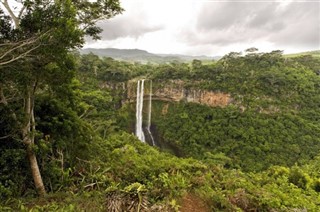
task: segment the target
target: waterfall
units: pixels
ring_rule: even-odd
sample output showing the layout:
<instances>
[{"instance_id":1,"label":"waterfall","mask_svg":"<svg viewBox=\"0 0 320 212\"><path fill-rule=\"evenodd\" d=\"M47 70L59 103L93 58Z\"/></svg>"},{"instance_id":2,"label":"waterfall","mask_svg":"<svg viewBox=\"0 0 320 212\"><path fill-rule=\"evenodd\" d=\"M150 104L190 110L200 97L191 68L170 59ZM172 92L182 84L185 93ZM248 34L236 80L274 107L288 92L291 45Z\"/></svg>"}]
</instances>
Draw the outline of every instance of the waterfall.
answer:
<instances>
[{"instance_id":1,"label":"waterfall","mask_svg":"<svg viewBox=\"0 0 320 212\"><path fill-rule=\"evenodd\" d=\"M138 81L137 84L136 100L136 133L135 133L138 138L139 138L139 133L140 135L139 130L140 130L139 127L139 110L140 106L139 108L140 96L140 81Z\"/></svg>"},{"instance_id":2,"label":"waterfall","mask_svg":"<svg viewBox=\"0 0 320 212\"><path fill-rule=\"evenodd\" d=\"M153 136L150 129L151 125L151 120L152 104L152 81L150 81L150 85L149 98L149 103L148 114L148 118L147 129L146 127L148 134L149 132L150 137L152 141L153 146L155 146L155 144Z\"/></svg>"},{"instance_id":3,"label":"waterfall","mask_svg":"<svg viewBox=\"0 0 320 212\"><path fill-rule=\"evenodd\" d=\"M144 133L142 129L142 121L143 123L142 114L143 106L144 88L144 80L139 80L137 86L137 91L136 108L136 136L143 142L145 142L145 137Z\"/></svg>"}]
</instances>

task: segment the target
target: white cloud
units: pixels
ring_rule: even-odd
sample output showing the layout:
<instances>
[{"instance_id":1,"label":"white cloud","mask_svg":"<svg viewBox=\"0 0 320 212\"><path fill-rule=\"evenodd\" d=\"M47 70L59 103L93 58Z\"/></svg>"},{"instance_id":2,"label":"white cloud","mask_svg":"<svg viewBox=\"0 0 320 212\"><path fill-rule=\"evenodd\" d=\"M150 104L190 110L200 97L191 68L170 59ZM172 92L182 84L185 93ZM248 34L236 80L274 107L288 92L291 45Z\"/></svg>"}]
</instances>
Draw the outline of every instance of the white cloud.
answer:
<instances>
[{"instance_id":1,"label":"white cloud","mask_svg":"<svg viewBox=\"0 0 320 212\"><path fill-rule=\"evenodd\" d=\"M295 52L316 49L320 49L320 2L303 2L294 0L284 1L234 1L172 0L122 0L122 4L125 9L124 14L109 20L100 25L106 30L102 35L103 39L95 43L89 42L86 47L103 48L107 47L120 48L137 48L156 53L174 53L196 55L218 55L225 54L231 51L241 51L249 47L255 46L263 51L269 51L277 49L285 50L285 52Z\"/></svg>"}]
</instances>

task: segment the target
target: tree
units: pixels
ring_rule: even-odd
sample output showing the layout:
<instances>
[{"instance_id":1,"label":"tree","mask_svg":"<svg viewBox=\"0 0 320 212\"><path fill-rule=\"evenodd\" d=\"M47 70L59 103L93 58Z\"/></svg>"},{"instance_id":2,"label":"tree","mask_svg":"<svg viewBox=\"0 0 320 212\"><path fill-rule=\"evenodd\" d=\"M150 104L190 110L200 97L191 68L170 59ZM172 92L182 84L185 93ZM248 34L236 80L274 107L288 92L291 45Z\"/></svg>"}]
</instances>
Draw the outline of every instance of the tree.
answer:
<instances>
[{"instance_id":1,"label":"tree","mask_svg":"<svg viewBox=\"0 0 320 212\"><path fill-rule=\"evenodd\" d=\"M251 54L256 52L259 50L255 47L252 47L245 50L245 52L249 54Z\"/></svg>"},{"instance_id":2,"label":"tree","mask_svg":"<svg viewBox=\"0 0 320 212\"><path fill-rule=\"evenodd\" d=\"M192 62L192 66L193 70L200 69L202 65L202 61L200 60L194 59Z\"/></svg>"},{"instance_id":3,"label":"tree","mask_svg":"<svg viewBox=\"0 0 320 212\"><path fill-rule=\"evenodd\" d=\"M82 0L70 1L72 0L16 0L16 3L21 3L20 7L20 11L17 16L13 11L7 0L0 0L1 5L6 9L7 15L0 11L0 23L2 27L0 31L0 46L6 48L1 48L0 55L0 104L10 108L11 115L15 121L18 128L20 141L25 145L35 186L39 195L45 195L45 189L40 172L34 148L35 144L36 124L34 109L37 91L41 89L49 89L53 90L57 89L57 85L68 83L71 81L73 74L74 62L69 54L69 50L79 47L84 43L84 36L88 35L95 39L99 38L100 28L96 26L98 20L110 18L122 12L120 5L119 0L98 0L94 1ZM15 101L10 100L14 96Z\"/></svg>"}]
</instances>

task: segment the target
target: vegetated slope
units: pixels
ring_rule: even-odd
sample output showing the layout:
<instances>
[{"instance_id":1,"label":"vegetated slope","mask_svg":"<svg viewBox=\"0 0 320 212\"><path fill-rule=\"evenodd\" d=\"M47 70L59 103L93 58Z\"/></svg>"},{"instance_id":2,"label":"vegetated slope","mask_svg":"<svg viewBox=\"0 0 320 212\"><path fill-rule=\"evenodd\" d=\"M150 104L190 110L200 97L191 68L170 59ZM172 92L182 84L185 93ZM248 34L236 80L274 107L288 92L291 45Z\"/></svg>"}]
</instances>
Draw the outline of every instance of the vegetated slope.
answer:
<instances>
[{"instance_id":1,"label":"vegetated slope","mask_svg":"<svg viewBox=\"0 0 320 212\"><path fill-rule=\"evenodd\" d=\"M233 167L246 167L236 158L249 153L246 150L228 158L225 154L212 151L217 147L221 153L224 147L244 142L232 141L223 145L213 145L209 148L196 140L206 138L206 128L222 125L215 130L220 132L222 136L228 136L227 132L234 132L233 128L227 131L223 126L229 127L230 119L233 126L246 122L244 126L255 125L267 117L277 123L277 111L269 110L267 114L259 110L259 101L253 93L247 97L235 98L238 92L244 96L247 92L235 84L214 83L215 78L229 70L227 76L236 75L239 70L226 68L221 72L212 71L217 69L230 66L231 61L204 65L195 60L192 65L175 63L155 66L125 63L89 54L76 58L78 71L73 80L51 90L43 89L37 96L36 108L37 130L37 139L34 147L37 152L42 173L49 195L44 199L33 198L33 183L29 180L27 165L22 148L15 139L5 138L0 143L0 165L1 171L0 182L1 210L20 210L73 211L89 210L127 211L134 210L175 211L183 207L185 197L193 196L200 199L212 211L270 211L319 210L320 173L319 157L315 157L304 166L296 165L292 167L274 166L254 173L244 172ZM138 77L149 77L163 82L168 79L182 79L191 86L216 90L230 92L239 104L224 108L209 108L205 106L193 104L170 104L166 114L156 112L162 109L163 102L154 102L153 122L166 141L178 144L173 138L171 129L165 130L165 125L172 128L182 126L180 134L184 136L179 147L186 153L201 160L189 158L178 158L142 143L133 135L122 130L128 130L135 113L130 111L131 105L124 102L126 81ZM314 131L318 121L316 107L317 97L313 105L303 104L296 108L289 104L283 104L272 94L274 105L294 116L293 121L305 122L314 124L306 132ZM9 108L1 107L1 137L8 132L14 133L14 126L10 123L11 117L6 112ZM259 113L258 121L247 122ZM249 169L257 162L249 160ZM235 132L239 138L245 131ZM168 116L176 111L176 115L172 119ZM237 58L238 65L245 58ZM253 131L248 134L254 136L257 132ZM298 99L297 104L305 101ZM156 123L157 113L160 119ZM189 152L188 142L192 148ZM272 128L272 124L264 126ZM223 137L222 142L228 139ZM298 63L292 62L299 67ZM205 127L201 129L204 122ZM281 130L288 128L284 126Z\"/></svg>"},{"instance_id":2,"label":"vegetated slope","mask_svg":"<svg viewBox=\"0 0 320 212\"><path fill-rule=\"evenodd\" d=\"M166 114L161 114L161 108L153 112L154 122L164 141L174 144L182 150L186 156L190 156L200 159L210 158L214 154L221 153L230 158L226 166L239 167L245 170L250 171L262 170L273 165L280 165L291 166L296 163L305 164L319 153L320 147L319 135L320 131L320 95L320 78L315 69L320 63L315 57L309 65L301 62L304 58L285 59L281 56L280 52L276 51L271 53L259 54L250 54L242 57L234 53L227 55L215 64L205 65L195 63L189 70L183 72L183 66L168 67L163 71L154 73L154 80L164 83L170 79L183 79L186 86L231 94L233 101L230 105L224 108L211 108L195 104L182 103L165 105L168 109Z\"/></svg>"},{"instance_id":3,"label":"vegetated slope","mask_svg":"<svg viewBox=\"0 0 320 212\"><path fill-rule=\"evenodd\" d=\"M200 159L211 158L216 154L225 156L227 167L238 167L248 171L263 170L273 165L280 165L291 166L296 163L305 164L319 153L320 146L319 137L319 129L320 81L318 73L319 59L313 57L305 56L294 58L284 58L279 50L268 53L250 53L245 56L241 56L237 53L230 53L217 62L203 64L200 60L194 60L191 65L184 63L175 63L147 66L136 64L135 65L109 60L107 64L96 57L97 77L107 80L113 88L114 98L119 100L118 106L122 104L125 97L126 87L116 85L136 77L153 79L154 90L169 80L177 80L187 88L206 90L230 94L232 101L230 105L224 108L204 106L181 102L177 104L157 102L153 103L152 125L162 141L174 145L180 149L186 157L190 156ZM121 121L123 129L134 131L131 127L135 117L135 107L131 107L130 114ZM92 56L82 57L86 60ZM164 106L167 112L163 114Z\"/></svg>"},{"instance_id":4,"label":"vegetated slope","mask_svg":"<svg viewBox=\"0 0 320 212\"><path fill-rule=\"evenodd\" d=\"M175 159L168 155L163 158L148 147L130 140L126 145L121 142L128 139L128 134L116 134L107 141L113 146L105 152L114 152L104 160L112 166L113 179L121 180L124 186L137 181L142 185L146 185L146 195L158 200L169 198L175 200L185 192L194 192L208 203L212 210L266 210L279 209L290 210L306 208L313 210L317 209L319 186L318 160L319 148L319 79L314 67L301 62L301 58L284 59L279 51L270 53L249 55L242 57L232 53L215 63L203 64L195 59L192 64L174 63L154 66L134 65L112 60L92 58L92 55L83 56L84 66L88 66L87 59L91 58L96 67L96 76L91 68L82 70L86 74L95 75L104 86L100 80L111 79L107 82L113 100L117 102L114 106L119 109L119 115L113 115L117 121L108 127L128 130L135 117L135 111L130 111L131 105L123 102L126 80L134 78L149 78L154 80L154 86L166 83L166 80L182 80L186 86L218 92L230 93L234 100L231 105L224 108L212 108L198 104L161 102L153 102L152 122L163 140L179 147L186 157L192 157L201 160ZM240 169L247 171L253 171L257 173L243 173ZM162 110L169 103L166 113ZM319 60L314 60L312 64L318 64ZM191 165L185 168L184 163ZM173 200L171 207L176 206ZM166 197L160 196L163 192ZM93 101L87 101L88 105Z\"/></svg>"}]
</instances>

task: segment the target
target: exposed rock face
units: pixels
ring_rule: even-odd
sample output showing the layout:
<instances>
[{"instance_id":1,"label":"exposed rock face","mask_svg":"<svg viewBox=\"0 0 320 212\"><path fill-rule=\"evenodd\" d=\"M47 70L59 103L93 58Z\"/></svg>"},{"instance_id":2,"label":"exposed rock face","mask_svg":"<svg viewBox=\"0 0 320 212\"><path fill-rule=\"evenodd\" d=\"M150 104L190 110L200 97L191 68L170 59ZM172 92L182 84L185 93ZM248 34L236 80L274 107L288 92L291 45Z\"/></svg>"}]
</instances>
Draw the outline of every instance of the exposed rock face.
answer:
<instances>
[{"instance_id":1,"label":"exposed rock face","mask_svg":"<svg viewBox=\"0 0 320 212\"><path fill-rule=\"evenodd\" d=\"M180 89L176 89L168 87L164 87L164 88L156 90L155 91L153 95L154 100L155 99L159 99L173 101L183 101L197 103L206 105L211 106L218 106L222 107L226 106L231 103L231 98L229 94L215 92L203 90L195 89L186 89L184 88Z\"/></svg>"},{"instance_id":2,"label":"exposed rock face","mask_svg":"<svg viewBox=\"0 0 320 212\"><path fill-rule=\"evenodd\" d=\"M152 97L154 100L173 101L183 101L197 103L207 105L213 107L217 106L224 107L230 104L232 101L230 94L205 90L190 88L185 87L184 82L179 80L173 80L162 84L158 82L154 84L153 89L153 93ZM128 83L127 98L130 102L134 102L136 98L136 82L130 81ZM145 99L149 98L149 93L148 86L145 86ZM148 83L148 81L145 82Z\"/></svg>"},{"instance_id":3,"label":"exposed rock face","mask_svg":"<svg viewBox=\"0 0 320 212\"><path fill-rule=\"evenodd\" d=\"M127 87L129 84L125 82L120 82L122 83L116 82L106 82L102 84L100 84L101 89L102 88L106 88L110 90L111 92L111 96L114 98L116 98L115 104L115 108L119 108L126 102L128 97L127 94L128 87Z\"/></svg>"}]
</instances>

